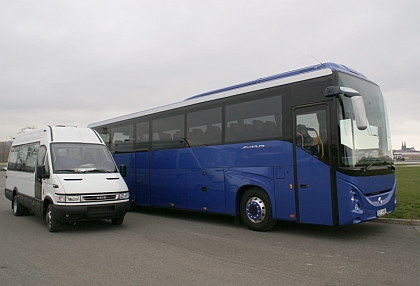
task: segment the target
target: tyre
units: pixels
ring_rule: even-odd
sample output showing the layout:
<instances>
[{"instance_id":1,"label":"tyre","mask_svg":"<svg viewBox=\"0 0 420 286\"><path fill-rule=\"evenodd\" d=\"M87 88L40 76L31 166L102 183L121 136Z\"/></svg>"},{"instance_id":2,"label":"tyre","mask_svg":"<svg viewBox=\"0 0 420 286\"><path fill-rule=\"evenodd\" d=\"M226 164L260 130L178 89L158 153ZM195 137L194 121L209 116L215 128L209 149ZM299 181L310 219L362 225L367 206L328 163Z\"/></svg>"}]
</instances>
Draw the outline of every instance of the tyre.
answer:
<instances>
[{"instance_id":1,"label":"tyre","mask_svg":"<svg viewBox=\"0 0 420 286\"><path fill-rule=\"evenodd\" d=\"M47 208L47 212L45 217L46 221L47 229L51 232L55 232L59 230L59 221L56 220L54 213L52 210L53 206L52 204L49 204Z\"/></svg>"},{"instance_id":2,"label":"tyre","mask_svg":"<svg viewBox=\"0 0 420 286\"><path fill-rule=\"evenodd\" d=\"M112 224L115 225L120 225L122 224L124 220L124 215L123 217L113 218L111 220Z\"/></svg>"},{"instance_id":3,"label":"tyre","mask_svg":"<svg viewBox=\"0 0 420 286\"><path fill-rule=\"evenodd\" d=\"M13 198L13 212L15 216L23 216L25 213L25 208L17 201L18 195L15 195Z\"/></svg>"},{"instance_id":4,"label":"tyre","mask_svg":"<svg viewBox=\"0 0 420 286\"><path fill-rule=\"evenodd\" d=\"M270 200L268 196L262 189L258 188L251 188L245 192L241 199L240 204L240 213L243 223L250 229L256 231L267 231L274 227L276 223L272 218L272 209Z\"/></svg>"}]
</instances>

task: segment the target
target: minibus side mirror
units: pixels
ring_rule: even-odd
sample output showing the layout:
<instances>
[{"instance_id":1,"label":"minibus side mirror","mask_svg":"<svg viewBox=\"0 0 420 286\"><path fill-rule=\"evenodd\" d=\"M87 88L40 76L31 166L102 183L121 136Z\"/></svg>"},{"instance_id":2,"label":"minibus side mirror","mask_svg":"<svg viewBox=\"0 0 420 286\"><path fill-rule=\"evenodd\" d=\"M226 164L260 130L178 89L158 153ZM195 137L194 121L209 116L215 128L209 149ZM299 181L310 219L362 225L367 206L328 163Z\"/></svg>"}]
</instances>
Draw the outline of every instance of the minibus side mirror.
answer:
<instances>
[{"instance_id":1,"label":"minibus side mirror","mask_svg":"<svg viewBox=\"0 0 420 286\"><path fill-rule=\"evenodd\" d=\"M127 172L126 170L126 166L127 165L123 164L119 166L121 167L119 168L121 176L124 177L125 177Z\"/></svg>"},{"instance_id":2,"label":"minibus side mirror","mask_svg":"<svg viewBox=\"0 0 420 286\"><path fill-rule=\"evenodd\" d=\"M324 95L327 97L331 96L335 96L339 94L342 94L347 97L351 98L352 105L357 127L360 130L365 130L367 127L367 117L364 103L363 98L359 93L359 92L351 88L346 87L334 86L330 86L325 89Z\"/></svg>"},{"instance_id":3,"label":"minibus side mirror","mask_svg":"<svg viewBox=\"0 0 420 286\"><path fill-rule=\"evenodd\" d=\"M37 165L36 170L36 178L39 179L44 179L49 178L49 174L46 172L45 171L45 166L43 165Z\"/></svg>"}]
</instances>

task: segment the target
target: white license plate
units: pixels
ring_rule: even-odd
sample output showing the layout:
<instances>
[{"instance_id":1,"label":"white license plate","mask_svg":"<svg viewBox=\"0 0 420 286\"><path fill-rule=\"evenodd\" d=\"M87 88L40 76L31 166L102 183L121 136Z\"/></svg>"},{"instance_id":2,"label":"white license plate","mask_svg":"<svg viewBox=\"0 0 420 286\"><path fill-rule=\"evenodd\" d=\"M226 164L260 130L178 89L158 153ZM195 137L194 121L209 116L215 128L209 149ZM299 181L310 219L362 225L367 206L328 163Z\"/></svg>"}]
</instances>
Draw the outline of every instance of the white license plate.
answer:
<instances>
[{"instance_id":1,"label":"white license plate","mask_svg":"<svg viewBox=\"0 0 420 286\"><path fill-rule=\"evenodd\" d=\"M384 216L386 213L386 208L382 208L384 209L377 210L377 217Z\"/></svg>"}]
</instances>

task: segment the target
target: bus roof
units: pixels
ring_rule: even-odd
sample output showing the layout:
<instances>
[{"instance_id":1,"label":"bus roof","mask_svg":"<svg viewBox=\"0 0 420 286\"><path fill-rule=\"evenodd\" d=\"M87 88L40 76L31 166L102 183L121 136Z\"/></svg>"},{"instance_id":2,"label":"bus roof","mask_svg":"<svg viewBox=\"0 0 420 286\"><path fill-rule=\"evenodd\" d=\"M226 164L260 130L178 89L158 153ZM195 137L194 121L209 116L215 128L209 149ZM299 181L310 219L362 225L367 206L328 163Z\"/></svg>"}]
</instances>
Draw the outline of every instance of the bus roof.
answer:
<instances>
[{"instance_id":1,"label":"bus roof","mask_svg":"<svg viewBox=\"0 0 420 286\"><path fill-rule=\"evenodd\" d=\"M143 116L168 110L216 99L227 97L238 94L286 84L305 80L325 76L332 74L332 71L338 71L354 75L364 79L368 79L364 75L341 64L327 62L311 66L270 76L239 84L215 90L190 97L180 102L174 103L159 107L137 112L130 114L89 124L88 127L95 127L116 122L127 120L140 116Z\"/></svg>"},{"instance_id":2,"label":"bus roof","mask_svg":"<svg viewBox=\"0 0 420 286\"><path fill-rule=\"evenodd\" d=\"M186 99L188 100L205 96L212 94L218 93L243 87L271 81L291 77L297 75L313 72L313 71L323 69L328 69L335 70L356 75L365 79L368 79L364 75L360 73L341 64L326 62L328 63L320 63L320 64L295 70L282 73L262 78L236 85L204 93L196 95Z\"/></svg>"}]
</instances>

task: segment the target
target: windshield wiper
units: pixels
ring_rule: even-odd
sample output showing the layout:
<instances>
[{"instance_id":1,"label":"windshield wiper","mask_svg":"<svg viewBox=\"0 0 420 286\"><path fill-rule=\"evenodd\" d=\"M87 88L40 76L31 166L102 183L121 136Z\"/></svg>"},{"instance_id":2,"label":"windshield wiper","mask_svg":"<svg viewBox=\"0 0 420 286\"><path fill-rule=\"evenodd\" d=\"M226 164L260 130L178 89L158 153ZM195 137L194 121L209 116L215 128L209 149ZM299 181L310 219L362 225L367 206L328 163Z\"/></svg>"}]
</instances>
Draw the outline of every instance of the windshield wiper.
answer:
<instances>
[{"instance_id":1,"label":"windshield wiper","mask_svg":"<svg viewBox=\"0 0 420 286\"><path fill-rule=\"evenodd\" d=\"M72 169L60 169L55 171L55 173L65 172L80 173L96 172L101 173L112 173L112 171L104 169L88 168L76 168Z\"/></svg>"},{"instance_id":2,"label":"windshield wiper","mask_svg":"<svg viewBox=\"0 0 420 286\"><path fill-rule=\"evenodd\" d=\"M83 172L92 172L107 173L111 173L113 172L108 170L102 169L88 169Z\"/></svg>"},{"instance_id":3,"label":"windshield wiper","mask_svg":"<svg viewBox=\"0 0 420 286\"><path fill-rule=\"evenodd\" d=\"M371 169L369 168L375 164L373 163L380 162L381 162L383 166L384 165L389 165L389 167L393 172L395 169L395 168L394 164L390 163L386 162L388 161L384 161L377 159L373 161L368 165L369 166L363 167L361 168L360 171L363 175L367 170Z\"/></svg>"},{"instance_id":4,"label":"windshield wiper","mask_svg":"<svg viewBox=\"0 0 420 286\"><path fill-rule=\"evenodd\" d=\"M60 170L55 170L55 173L64 172L71 172L76 173L80 172L79 169L58 169Z\"/></svg>"}]
</instances>

